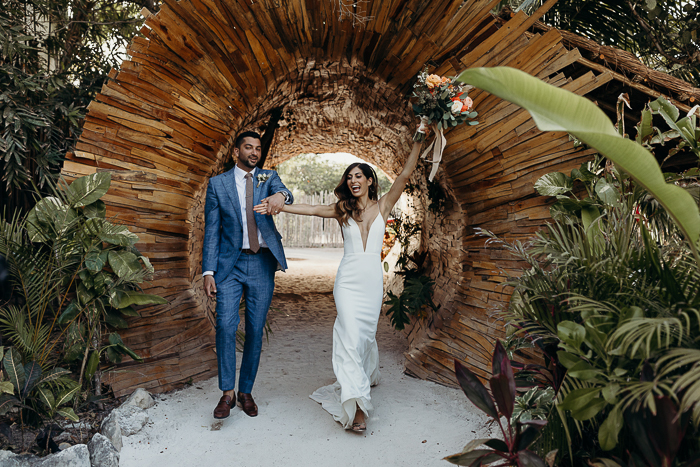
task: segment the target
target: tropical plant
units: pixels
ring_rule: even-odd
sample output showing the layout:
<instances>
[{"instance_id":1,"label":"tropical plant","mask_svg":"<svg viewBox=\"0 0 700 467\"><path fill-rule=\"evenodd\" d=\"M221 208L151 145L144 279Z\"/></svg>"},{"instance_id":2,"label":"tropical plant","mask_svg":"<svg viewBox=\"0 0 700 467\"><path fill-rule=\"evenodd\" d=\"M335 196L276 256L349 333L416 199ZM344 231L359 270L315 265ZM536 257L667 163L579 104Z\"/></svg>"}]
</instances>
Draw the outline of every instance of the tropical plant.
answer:
<instances>
[{"instance_id":1,"label":"tropical plant","mask_svg":"<svg viewBox=\"0 0 700 467\"><path fill-rule=\"evenodd\" d=\"M468 69L460 75L459 79L524 108L529 111L541 131L564 131L593 148L611 161L622 171L630 175L640 187L645 189L659 202L681 231L690 248L697 263L700 264L698 249L700 242L700 211L693 197L684 189L672 183L667 183L653 154L639 144L623 137L608 118L595 104L584 98L567 91L545 83L522 71L506 67ZM696 126L694 135L687 134L688 137L700 138L700 131Z\"/></svg>"},{"instance_id":2,"label":"tropical plant","mask_svg":"<svg viewBox=\"0 0 700 467\"><path fill-rule=\"evenodd\" d=\"M54 196L42 198L26 216L15 215L9 222L0 222L0 254L7 258L15 296L10 304L0 309L0 329L25 356L45 368L55 365L61 355L66 362L80 361L79 384L95 375L95 393L100 394L100 379L99 364L104 354L109 362L118 362L124 354L136 359L140 358L124 344L116 331L109 335L106 343L103 338L106 328L119 329L127 327L126 317L139 316L134 306L167 303L161 297L143 293L138 285L154 271L150 262L133 247L138 237L122 225L114 224L106 219L106 206L100 199L109 189L111 178L109 173L97 173L77 179L69 185L65 183L53 188Z\"/></svg>"},{"instance_id":3,"label":"tropical plant","mask_svg":"<svg viewBox=\"0 0 700 467\"><path fill-rule=\"evenodd\" d=\"M4 347L0 347L0 358L3 372L7 375L8 381L0 382L0 415L4 414L13 407L18 406L32 411L44 418L53 419L57 414L73 421L79 421L73 408L64 406L70 403L81 388L75 381L68 377L71 371L61 368L54 368L50 371L44 372L38 362L34 361L23 363L21 353L13 347L4 352ZM20 411L21 416L24 411Z\"/></svg>"},{"instance_id":4,"label":"tropical plant","mask_svg":"<svg viewBox=\"0 0 700 467\"><path fill-rule=\"evenodd\" d=\"M522 377L545 387L550 382L557 395L557 413L567 432L570 456L573 462L572 440L585 457L593 458L606 449L623 462L640 463L631 453L634 436L641 440L640 430L631 420L660 416L679 424L662 433L650 429L646 434L658 457L646 457L654 465L673 465L692 459L700 450L692 430L697 429L700 403L698 332L700 328L700 259L698 252L700 217L697 204L677 175L663 174L651 151L653 144L682 139L675 149L696 154L699 133L693 112L681 119L676 109L662 99L649 104L637 129L637 143L627 139L623 125L616 128L595 105L566 91L545 84L515 69L469 69L460 76L467 82L528 109L541 130L566 131L607 158L604 167L600 158L573 171L570 176L556 172L542 177L535 186L539 193L558 198L550 210L555 221L528 244L505 245L516 257L528 263L529 268L510 284L516 287L505 316L517 336L527 336L545 351L546 366L526 365ZM651 115L660 114L672 130L663 133L652 126ZM576 431L568 430L570 420L575 421ZM666 400L679 402L675 409Z\"/></svg>"},{"instance_id":5,"label":"tropical plant","mask_svg":"<svg viewBox=\"0 0 700 467\"><path fill-rule=\"evenodd\" d=\"M497 341L492 360L492 375L490 380L491 395L475 374L455 359L455 374L460 385L468 399L477 407L493 419L500 429L503 439L494 438L473 440L466 445L462 452L447 457L444 459L456 465L477 466L492 464L499 467L503 466L544 467L546 463L533 452L527 449L536 441L541 429L547 424L546 420L511 421L515 407L516 395L515 379L508 355L501 343ZM553 459L556 453L548 453L547 459ZM506 425L503 425L501 417L505 417ZM489 449L476 449L484 446Z\"/></svg>"},{"instance_id":6,"label":"tropical plant","mask_svg":"<svg viewBox=\"0 0 700 467\"><path fill-rule=\"evenodd\" d=\"M555 395L553 388L549 387L545 388L536 387L532 388L525 393L521 395L516 396L514 408L512 416L512 422L531 420L546 420L551 411Z\"/></svg>"},{"instance_id":7,"label":"tropical plant","mask_svg":"<svg viewBox=\"0 0 700 467\"><path fill-rule=\"evenodd\" d=\"M33 183L43 189L48 180L55 180L65 154L76 142L86 107L100 89L110 70L123 60L126 45L138 31L142 21L138 16L139 9L146 5L152 12L155 4L152 0L119 2L70 0L5 0L0 12L0 140L2 183L0 187L0 211L12 212L16 206L27 211L33 204L31 193Z\"/></svg>"},{"instance_id":8,"label":"tropical plant","mask_svg":"<svg viewBox=\"0 0 700 467\"><path fill-rule=\"evenodd\" d=\"M568 411L577 424L579 437L593 428L597 440L589 455L595 456L598 450L614 450L622 440L640 436L623 420L656 416L657 407L671 408L665 401L680 401L680 405L666 415L680 425L664 433L680 433L673 456L681 445L693 456L692 435L684 440L689 418L697 428L700 402L697 380L700 361L697 345L700 326L700 270L671 220L658 208L654 213L655 223L643 213L650 212L644 206L652 201L643 189L633 185L630 179L612 168L596 170L598 164L594 161L566 176L562 174L547 174L535 184L541 194L556 195L559 201L551 208L555 222L537 235L528 245L504 243L505 248L530 266L519 278L513 280L514 293L505 316L515 335L530 337L543 351L548 365L521 365L520 379L555 389L557 396L557 411ZM582 199L574 198L573 179L578 179L590 196ZM615 449L621 457L627 446ZM582 181L580 173L591 173ZM662 457L672 455L664 448ZM656 430L647 436L659 436Z\"/></svg>"},{"instance_id":9,"label":"tropical plant","mask_svg":"<svg viewBox=\"0 0 700 467\"><path fill-rule=\"evenodd\" d=\"M397 295L391 291L387 292L388 300L383 303L388 306L386 313L395 329L400 331L404 329L406 324L410 323L412 317L422 319L428 317L428 310L437 311L439 307L432 299L432 288L435 282L426 275L426 260L428 256L427 250L422 253L416 251L410 256L404 255L405 259L397 262L397 266L401 264L402 268L395 273L403 277L403 287L401 292ZM406 251L402 249L402 254Z\"/></svg>"}]
</instances>

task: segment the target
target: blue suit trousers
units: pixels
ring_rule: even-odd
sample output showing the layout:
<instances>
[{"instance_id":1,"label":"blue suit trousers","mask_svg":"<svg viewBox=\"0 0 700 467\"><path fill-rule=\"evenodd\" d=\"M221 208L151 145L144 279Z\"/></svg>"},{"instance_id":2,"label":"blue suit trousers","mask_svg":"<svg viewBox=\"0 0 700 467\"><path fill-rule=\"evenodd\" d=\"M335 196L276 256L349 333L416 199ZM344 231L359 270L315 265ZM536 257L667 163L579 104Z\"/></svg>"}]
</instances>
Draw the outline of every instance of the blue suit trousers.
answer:
<instances>
[{"instance_id":1,"label":"blue suit trousers","mask_svg":"<svg viewBox=\"0 0 700 467\"><path fill-rule=\"evenodd\" d=\"M216 324L216 347L217 351L219 388L223 391L233 390L235 386L236 366L236 333L240 320L239 308L242 294L245 294L245 339L239 378L238 390L243 393L251 393L259 365L264 329L274 290L274 275L277 268L277 260L268 249L262 249L258 255L241 254L232 270L221 283L217 283Z\"/></svg>"}]
</instances>

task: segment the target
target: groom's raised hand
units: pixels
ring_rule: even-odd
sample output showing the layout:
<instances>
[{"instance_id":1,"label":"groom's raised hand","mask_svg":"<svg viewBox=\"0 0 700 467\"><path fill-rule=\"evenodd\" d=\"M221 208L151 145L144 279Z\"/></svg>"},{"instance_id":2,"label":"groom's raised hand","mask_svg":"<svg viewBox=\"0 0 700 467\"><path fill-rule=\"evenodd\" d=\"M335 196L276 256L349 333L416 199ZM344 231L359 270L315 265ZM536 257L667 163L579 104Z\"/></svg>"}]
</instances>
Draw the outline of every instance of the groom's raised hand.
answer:
<instances>
[{"instance_id":1,"label":"groom's raised hand","mask_svg":"<svg viewBox=\"0 0 700 467\"><path fill-rule=\"evenodd\" d=\"M205 294L210 298L215 298L215 295L217 292L215 281L213 277L213 275L206 275L204 278L204 286Z\"/></svg>"}]
</instances>

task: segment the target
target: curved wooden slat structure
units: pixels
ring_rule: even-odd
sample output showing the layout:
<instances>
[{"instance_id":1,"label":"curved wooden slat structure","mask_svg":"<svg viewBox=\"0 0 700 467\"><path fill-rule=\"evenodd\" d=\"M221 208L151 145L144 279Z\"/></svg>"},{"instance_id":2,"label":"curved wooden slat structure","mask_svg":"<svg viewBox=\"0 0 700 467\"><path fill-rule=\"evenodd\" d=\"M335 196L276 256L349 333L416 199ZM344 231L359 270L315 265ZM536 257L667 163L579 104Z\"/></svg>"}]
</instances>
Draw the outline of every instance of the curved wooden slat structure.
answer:
<instances>
[{"instance_id":1,"label":"curved wooden slat structure","mask_svg":"<svg viewBox=\"0 0 700 467\"><path fill-rule=\"evenodd\" d=\"M125 341L146 358L145 363L128 362L110 375L117 396L138 385L154 390L169 390L185 382L216 375L212 305L202 294L200 270L204 195L208 177L220 173L231 152L232 139L242 128L263 128L272 109L284 110L268 166L302 153L347 151L374 163L387 172L398 172L409 149L414 119L406 101L416 74L426 64L442 75L454 75L467 67L506 65L519 68L546 81L584 95L614 80L613 73L575 70L574 79L566 72L583 59L576 49L569 50L556 30L534 35L528 31L554 0L530 18L520 12L504 23L489 13L497 0L437 0L373 0L357 3L357 14L374 18L361 28L340 20L331 0L166 0L157 15L148 13L142 36L133 39L127 60L114 72L90 107L81 138L62 170L68 178L105 170L113 172L112 188L104 198L109 214L117 217L141 237L138 248L151 259L157 272L147 291L167 297L169 305L146 308L123 334ZM451 358L461 358L485 376L493 339L502 334L502 326L489 318L489 308L505 299L499 268L515 267L502 251L485 247L473 228L482 227L510 237L526 237L538 229L549 215L544 200L533 196L532 184L542 174L579 165L591 152L575 149L566 134L540 133L525 111L482 92L472 91L481 124L450 130L440 181L452 198L447 214L422 240L431 250L432 269L440 311L428 320L415 323L409 334L408 372L451 385Z\"/></svg>"}]
</instances>

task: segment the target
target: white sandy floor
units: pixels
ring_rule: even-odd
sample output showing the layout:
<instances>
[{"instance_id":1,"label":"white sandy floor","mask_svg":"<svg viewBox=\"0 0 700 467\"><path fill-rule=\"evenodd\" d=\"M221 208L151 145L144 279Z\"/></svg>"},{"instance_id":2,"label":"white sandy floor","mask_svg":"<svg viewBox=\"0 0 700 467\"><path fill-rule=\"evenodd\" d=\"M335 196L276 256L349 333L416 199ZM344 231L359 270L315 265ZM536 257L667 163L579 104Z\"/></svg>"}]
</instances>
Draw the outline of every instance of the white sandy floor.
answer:
<instances>
[{"instance_id":1,"label":"white sandy floor","mask_svg":"<svg viewBox=\"0 0 700 467\"><path fill-rule=\"evenodd\" d=\"M259 407L259 416L249 418L237 407L225 421L216 421L211 413L221 395L215 378L201 382L180 391L157 397L158 404L148 411L151 422L139 433L124 439L120 467L173 466L369 466L450 466L442 457L460 451L469 440L485 437L487 419L472 406L461 391L412 378L403 374L403 353L406 349L406 339L393 329L384 315L380 321L377 337L379 347L382 381L371 393L374 410L364 435L343 430L321 406L307 397L317 388L332 383L334 379L331 363L332 328L335 317L332 293L334 276L342 255L342 249L286 249L290 269L285 273L277 273L277 284L270 317L273 333L264 347L253 395Z\"/></svg>"}]
</instances>

